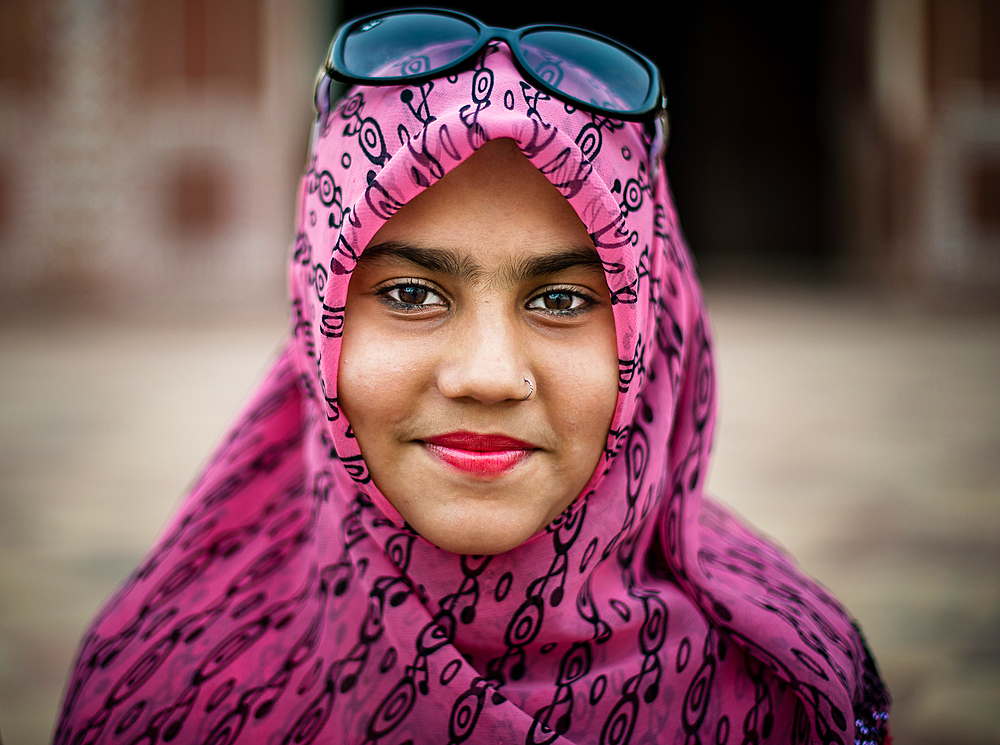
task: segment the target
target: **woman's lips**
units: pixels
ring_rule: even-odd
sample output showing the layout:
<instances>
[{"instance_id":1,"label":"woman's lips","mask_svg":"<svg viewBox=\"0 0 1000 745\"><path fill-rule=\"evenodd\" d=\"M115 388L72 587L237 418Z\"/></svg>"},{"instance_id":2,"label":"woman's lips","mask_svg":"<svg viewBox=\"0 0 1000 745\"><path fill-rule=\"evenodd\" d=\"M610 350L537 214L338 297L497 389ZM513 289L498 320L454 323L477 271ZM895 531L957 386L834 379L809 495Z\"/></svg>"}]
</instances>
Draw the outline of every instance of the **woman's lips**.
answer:
<instances>
[{"instance_id":1,"label":"woman's lips","mask_svg":"<svg viewBox=\"0 0 1000 745\"><path fill-rule=\"evenodd\" d=\"M464 472L483 477L493 477L498 476L512 469L528 457L536 446L507 436L464 432L447 433L421 440L429 452L448 465Z\"/></svg>"}]
</instances>

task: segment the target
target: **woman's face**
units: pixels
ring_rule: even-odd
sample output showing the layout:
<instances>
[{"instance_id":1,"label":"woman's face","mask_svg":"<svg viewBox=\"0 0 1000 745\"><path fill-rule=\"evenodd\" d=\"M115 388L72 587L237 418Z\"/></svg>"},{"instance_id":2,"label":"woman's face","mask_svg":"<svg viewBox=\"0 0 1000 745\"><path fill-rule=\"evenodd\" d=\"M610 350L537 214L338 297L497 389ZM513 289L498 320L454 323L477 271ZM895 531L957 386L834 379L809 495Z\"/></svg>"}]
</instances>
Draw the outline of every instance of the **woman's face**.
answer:
<instances>
[{"instance_id":1,"label":"woman's face","mask_svg":"<svg viewBox=\"0 0 1000 745\"><path fill-rule=\"evenodd\" d=\"M571 503L591 478L604 448L617 401L618 361L614 320L605 276L589 233L570 205L508 139L487 142L477 153L403 207L372 238L350 280L338 377L338 397L376 486L414 529L434 545L459 554L495 554L514 548L545 527Z\"/></svg>"}]
</instances>

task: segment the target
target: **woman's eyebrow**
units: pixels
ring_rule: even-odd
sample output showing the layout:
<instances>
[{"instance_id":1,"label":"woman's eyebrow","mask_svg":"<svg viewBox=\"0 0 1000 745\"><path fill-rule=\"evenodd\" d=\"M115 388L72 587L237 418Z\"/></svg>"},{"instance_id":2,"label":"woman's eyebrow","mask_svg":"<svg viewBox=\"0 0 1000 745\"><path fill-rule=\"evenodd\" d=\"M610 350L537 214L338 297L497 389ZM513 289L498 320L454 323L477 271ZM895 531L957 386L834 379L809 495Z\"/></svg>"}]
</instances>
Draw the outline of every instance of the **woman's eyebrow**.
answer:
<instances>
[{"instance_id":1,"label":"woman's eyebrow","mask_svg":"<svg viewBox=\"0 0 1000 745\"><path fill-rule=\"evenodd\" d=\"M445 249L431 248L398 241L389 241L368 247L360 254L359 263L368 263L386 259L401 259L431 271L465 280L476 280L483 270L477 263L459 256L456 252Z\"/></svg>"},{"instance_id":2,"label":"woman's eyebrow","mask_svg":"<svg viewBox=\"0 0 1000 745\"><path fill-rule=\"evenodd\" d=\"M473 258L460 256L457 252L449 249L434 248L396 241L389 241L367 247L359 258L359 263L374 262L385 259L397 259L404 260L431 271L467 281L481 280L487 273L484 267ZM595 247L587 245L571 245L543 255L526 256L505 264L491 281L518 282L553 275L574 267L597 268L603 272L603 265Z\"/></svg>"},{"instance_id":3,"label":"woman's eyebrow","mask_svg":"<svg viewBox=\"0 0 1000 745\"><path fill-rule=\"evenodd\" d=\"M517 282L527 279L534 279L558 273L574 267L597 268L603 272L603 265L595 248L591 245L572 245L547 254L520 258L504 271L505 277Z\"/></svg>"}]
</instances>

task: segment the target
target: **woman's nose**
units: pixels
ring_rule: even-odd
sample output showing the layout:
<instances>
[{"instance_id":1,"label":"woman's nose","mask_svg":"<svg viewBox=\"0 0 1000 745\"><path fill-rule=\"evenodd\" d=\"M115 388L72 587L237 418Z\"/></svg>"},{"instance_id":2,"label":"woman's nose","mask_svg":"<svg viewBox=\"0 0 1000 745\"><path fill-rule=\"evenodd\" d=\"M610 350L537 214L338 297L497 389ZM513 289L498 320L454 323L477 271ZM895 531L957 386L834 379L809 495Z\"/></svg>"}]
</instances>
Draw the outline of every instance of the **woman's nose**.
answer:
<instances>
[{"instance_id":1,"label":"woman's nose","mask_svg":"<svg viewBox=\"0 0 1000 745\"><path fill-rule=\"evenodd\" d=\"M438 388L447 398L470 398L487 405L509 400L523 400L528 392L530 384L526 382L531 373L514 321L488 308L479 311L456 327L447 349L442 350L442 362L438 376Z\"/></svg>"}]
</instances>

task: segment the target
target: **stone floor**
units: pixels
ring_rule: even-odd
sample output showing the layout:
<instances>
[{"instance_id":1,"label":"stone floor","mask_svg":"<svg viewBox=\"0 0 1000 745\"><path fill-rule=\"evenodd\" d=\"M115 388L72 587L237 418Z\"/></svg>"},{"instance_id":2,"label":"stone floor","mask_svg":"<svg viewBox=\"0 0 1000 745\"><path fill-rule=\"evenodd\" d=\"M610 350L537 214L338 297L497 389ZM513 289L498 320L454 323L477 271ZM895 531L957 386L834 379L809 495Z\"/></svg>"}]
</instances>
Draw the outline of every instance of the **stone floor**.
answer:
<instances>
[{"instance_id":1,"label":"stone floor","mask_svg":"<svg viewBox=\"0 0 1000 745\"><path fill-rule=\"evenodd\" d=\"M718 288L708 293L715 325L721 408L711 489L792 551L804 566L842 598L863 626L895 698L893 728L897 745L996 745L1000 736L1000 318L909 309L850 294L769 288ZM284 324L279 312L227 324L75 318L0 322L0 730L7 745L38 745L47 742L76 643L92 613L147 549L215 442L281 342Z\"/></svg>"}]
</instances>

